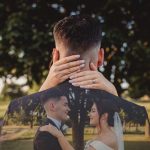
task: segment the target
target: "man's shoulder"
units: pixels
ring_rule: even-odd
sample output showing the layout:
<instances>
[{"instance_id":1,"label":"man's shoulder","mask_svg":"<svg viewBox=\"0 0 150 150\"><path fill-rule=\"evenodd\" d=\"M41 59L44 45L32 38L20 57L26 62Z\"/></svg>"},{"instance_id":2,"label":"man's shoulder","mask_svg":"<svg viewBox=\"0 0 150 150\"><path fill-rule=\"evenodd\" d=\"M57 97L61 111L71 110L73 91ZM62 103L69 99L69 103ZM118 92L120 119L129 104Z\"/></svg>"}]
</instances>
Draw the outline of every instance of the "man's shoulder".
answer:
<instances>
[{"instance_id":1,"label":"man's shoulder","mask_svg":"<svg viewBox=\"0 0 150 150\"><path fill-rule=\"evenodd\" d=\"M46 131L37 131L37 132L34 139L33 144L34 142L34 150L47 150L51 149L56 150L61 150L59 143L57 139L58 138L56 138L48 132Z\"/></svg>"},{"instance_id":2,"label":"man's shoulder","mask_svg":"<svg viewBox=\"0 0 150 150\"><path fill-rule=\"evenodd\" d=\"M53 136L53 135L46 131L39 131L39 128L35 136L35 140L38 139L44 140L47 139L55 139L56 141L57 138Z\"/></svg>"}]
</instances>

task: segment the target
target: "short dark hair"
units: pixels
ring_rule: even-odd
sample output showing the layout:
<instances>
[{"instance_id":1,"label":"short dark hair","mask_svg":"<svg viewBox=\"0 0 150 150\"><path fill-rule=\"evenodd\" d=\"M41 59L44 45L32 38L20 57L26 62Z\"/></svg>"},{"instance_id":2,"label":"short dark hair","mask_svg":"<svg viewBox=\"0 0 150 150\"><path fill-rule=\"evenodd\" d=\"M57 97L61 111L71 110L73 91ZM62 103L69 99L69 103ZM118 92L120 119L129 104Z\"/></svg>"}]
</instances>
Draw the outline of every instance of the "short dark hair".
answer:
<instances>
[{"instance_id":1,"label":"short dark hair","mask_svg":"<svg viewBox=\"0 0 150 150\"><path fill-rule=\"evenodd\" d=\"M101 24L99 20L90 16L86 15L75 15L67 17L57 22L54 27L53 32L55 40L62 40L64 44L68 47L68 50L78 52L84 52L89 49L93 47L101 44L102 32L101 28Z\"/></svg>"},{"instance_id":2,"label":"short dark hair","mask_svg":"<svg viewBox=\"0 0 150 150\"><path fill-rule=\"evenodd\" d=\"M58 87L55 87L51 88L47 90L43 91L40 93L40 97L42 105L43 105L48 101L51 99L56 100L54 101L59 101L61 97L61 96L65 96L65 94L63 94L63 93Z\"/></svg>"}]
</instances>

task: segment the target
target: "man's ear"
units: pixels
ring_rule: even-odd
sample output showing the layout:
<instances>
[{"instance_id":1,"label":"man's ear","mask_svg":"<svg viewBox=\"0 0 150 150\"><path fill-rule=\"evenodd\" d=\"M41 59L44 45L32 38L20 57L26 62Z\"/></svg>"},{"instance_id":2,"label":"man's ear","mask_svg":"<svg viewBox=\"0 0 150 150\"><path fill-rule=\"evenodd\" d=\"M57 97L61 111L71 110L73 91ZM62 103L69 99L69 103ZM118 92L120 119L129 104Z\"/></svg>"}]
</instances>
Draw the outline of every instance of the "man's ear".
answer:
<instances>
[{"instance_id":1,"label":"man's ear","mask_svg":"<svg viewBox=\"0 0 150 150\"><path fill-rule=\"evenodd\" d=\"M104 49L102 48L100 48L98 54L98 58L97 67L101 66L103 64L104 60Z\"/></svg>"},{"instance_id":2,"label":"man's ear","mask_svg":"<svg viewBox=\"0 0 150 150\"><path fill-rule=\"evenodd\" d=\"M59 51L55 48L53 48L52 56L53 60L53 64L54 63L59 60Z\"/></svg>"},{"instance_id":3,"label":"man's ear","mask_svg":"<svg viewBox=\"0 0 150 150\"><path fill-rule=\"evenodd\" d=\"M53 101L50 101L49 104L49 108L51 111L55 111L55 105Z\"/></svg>"}]
</instances>

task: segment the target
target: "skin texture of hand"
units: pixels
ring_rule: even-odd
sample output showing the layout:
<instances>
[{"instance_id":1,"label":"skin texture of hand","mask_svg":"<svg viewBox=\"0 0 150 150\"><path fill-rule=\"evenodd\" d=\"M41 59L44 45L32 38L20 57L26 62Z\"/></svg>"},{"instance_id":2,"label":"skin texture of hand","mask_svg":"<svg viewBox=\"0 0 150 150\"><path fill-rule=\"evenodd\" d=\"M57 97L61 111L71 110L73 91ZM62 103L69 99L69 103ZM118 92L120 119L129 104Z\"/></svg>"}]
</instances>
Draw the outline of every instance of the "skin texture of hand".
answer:
<instances>
[{"instance_id":1,"label":"skin texture of hand","mask_svg":"<svg viewBox=\"0 0 150 150\"><path fill-rule=\"evenodd\" d=\"M80 56L81 55L71 55L73 56L69 56L61 59L60 60L54 59L53 65L51 67L48 75L44 83L40 89L40 91L42 91L55 86L69 78L72 74L79 72L81 68L83 68L85 65L85 61L83 60L79 60Z\"/></svg>"},{"instance_id":2,"label":"skin texture of hand","mask_svg":"<svg viewBox=\"0 0 150 150\"><path fill-rule=\"evenodd\" d=\"M54 137L59 138L63 136L62 132L57 129L57 128L50 124L48 125L47 125L40 127L40 131L46 131L53 135Z\"/></svg>"},{"instance_id":3,"label":"skin texture of hand","mask_svg":"<svg viewBox=\"0 0 150 150\"><path fill-rule=\"evenodd\" d=\"M74 149L71 144L70 144L62 133L61 131L60 131L55 127L53 125L49 124L50 125L47 125L40 127L40 131L47 131L48 132L58 139L58 141L62 149L63 150L74 150Z\"/></svg>"},{"instance_id":4,"label":"skin texture of hand","mask_svg":"<svg viewBox=\"0 0 150 150\"><path fill-rule=\"evenodd\" d=\"M92 70L83 71L79 72L76 74L70 76L70 78L69 82L73 84L72 85L76 86L80 86L81 88L92 89L97 89L104 90L108 92L117 96L118 96L117 92L115 88L112 83L105 78L102 73L98 72L96 67L92 62L90 65L90 69Z\"/></svg>"},{"instance_id":5,"label":"skin texture of hand","mask_svg":"<svg viewBox=\"0 0 150 150\"><path fill-rule=\"evenodd\" d=\"M50 69L49 73L46 79L41 87L39 91L42 91L55 86L61 83L67 79L69 78L71 79L70 82L71 83L75 86L79 86L82 88L93 89L97 89L104 90L108 92L117 96L118 96L116 89L113 84L104 77L103 74L97 71L97 67L92 63L90 63L90 69L92 70L85 71L81 71L79 70L85 66L85 61L83 60L79 60L80 56L78 55L74 55L63 58L59 60L59 58L57 50L55 49L57 51L53 51L56 53L53 53L53 64Z\"/></svg>"}]
</instances>

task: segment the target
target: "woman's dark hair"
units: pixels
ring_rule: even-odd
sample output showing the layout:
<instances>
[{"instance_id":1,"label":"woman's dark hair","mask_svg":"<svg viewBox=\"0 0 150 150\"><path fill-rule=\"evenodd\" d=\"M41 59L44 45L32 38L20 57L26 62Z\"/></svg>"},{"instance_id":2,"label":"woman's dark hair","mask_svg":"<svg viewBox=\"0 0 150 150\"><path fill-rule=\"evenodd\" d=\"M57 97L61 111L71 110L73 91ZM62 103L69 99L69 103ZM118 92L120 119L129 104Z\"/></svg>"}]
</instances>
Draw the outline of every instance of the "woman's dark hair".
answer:
<instances>
[{"instance_id":1,"label":"woman's dark hair","mask_svg":"<svg viewBox=\"0 0 150 150\"><path fill-rule=\"evenodd\" d=\"M100 119L101 117L104 113L108 113L108 125L110 126L114 126L114 114L115 112L119 112L119 106L118 108L117 103L115 99L114 100L115 96L104 91L96 90L92 91L93 94L92 95L93 98L92 103L96 105Z\"/></svg>"}]
</instances>

